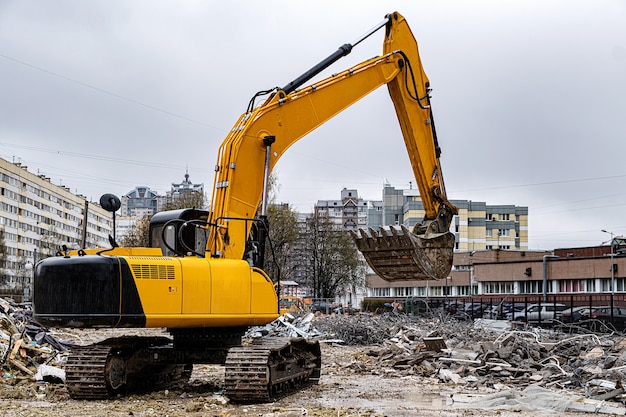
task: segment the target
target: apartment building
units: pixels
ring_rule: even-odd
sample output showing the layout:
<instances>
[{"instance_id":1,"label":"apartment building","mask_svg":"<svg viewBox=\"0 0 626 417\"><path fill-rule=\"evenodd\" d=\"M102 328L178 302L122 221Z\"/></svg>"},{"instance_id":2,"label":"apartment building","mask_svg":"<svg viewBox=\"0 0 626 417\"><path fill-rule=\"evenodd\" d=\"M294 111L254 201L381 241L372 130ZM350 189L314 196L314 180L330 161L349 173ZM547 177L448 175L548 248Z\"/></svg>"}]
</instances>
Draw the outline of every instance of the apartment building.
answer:
<instances>
[{"instance_id":1,"label":"apartment building","mask_svg":"<svg viewBox=\"0 0 626 417\"><path fill-rule=\"evenodd\" d=\"M17 294L24 289L29 290L32 276L32 269L37 260L54 255L64 246L70 249L86 247L108 247L108 237L113 227L112 214L106 211L96 203L90 202L84 196L72 194L68 188L52 184L49 178L29 172L26 166L0 159L0 230L3 252L0 262L0 294Z\"/></svg>"},{"instance_id":2,"label":"apartment building","mask_svg":"<svg viewBox=\"0 0 626 417\"><path fill-rule=\"evenodd\" d=\"M472 251L497 249L504 250L528 250L528 208L523 206L509 205L490 205L485 202L479 202L468 200L451 200L451 203L458 207L459 211L453 219L450 231L455 234L456 242L455 251ZM417 189L404 190L385 185L383 189L383 199L381 203L371 204L368 214L368 225L372 227L403 224L410 229L417 223L422 221L425 215L425 210Z\"/></svg>"},{"instance_id":3,"label":"apartment building","mask_svg":"<svg viewBox=\"0 0 626 417\"><path fill-rule=\"evenodd\" d=\"M341 192L341 200L318 200L314 207L315 215L322 217L327 217L339 226L346 230L355 230L361 227L366 227L368 223L368 202L359 197L357 189L350 189L344 188Z\"/></svg>"}]
</instances>

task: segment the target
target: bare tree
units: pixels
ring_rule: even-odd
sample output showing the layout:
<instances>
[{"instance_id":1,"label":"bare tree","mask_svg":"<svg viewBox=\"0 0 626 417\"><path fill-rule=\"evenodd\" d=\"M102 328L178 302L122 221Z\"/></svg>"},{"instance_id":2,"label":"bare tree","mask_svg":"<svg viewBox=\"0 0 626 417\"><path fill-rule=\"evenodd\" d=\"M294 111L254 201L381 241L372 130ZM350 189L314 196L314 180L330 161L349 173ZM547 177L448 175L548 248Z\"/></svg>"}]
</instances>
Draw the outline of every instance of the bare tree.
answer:
<instances>
[{"instance_id":1,"label":"bare tree","mask_svg":"<svg viewBox=\"0 0 626 417\"><path fill-rule=\"evenodd\" d=\"M269 238L266 242L266 255L264 269L272 279L293 279L293 272L294 268L293 257L294 245L298 238L298 231L297 227L298 213L286 204L273 204L268 207Z\"/></svg>"},{"instance_id":2,"label":"bare tree","mask_svg":"<svg viewBox=\"0 0 626 417\"><path fill-rule=\"evenodd\" d=\"M149 238L150 216L146 215L141 218L137 220L135 224L131 227L126 235L121 239L120 245L124 247L147 247L149 243Z\"/></svg>"},{"instance_id":3,"label":"bare tree","mask_svg":"<svg viewBox=\"0 0 626 417\"><path fill-rule=\"evenodd\" d=\"M59 237L61 236L56 231L56 226L51 226L46 230L41 229L40 234L40 239L38 245L38 258L43 259L48 257L53 256L60 250L63 244Z\"/></svg>"},{"instance_id":4,"label":"bare tree","mask_svg":"<svg viewBox=\"0 0 626 417\"><path fill-rule=\"evenodd\" d=\"M188 208L203 209L207 206L207 200L205 194L197 191L188 191L175 198L170 199L165 205L164 210L172 210Z\"/></svg>"},{"instance_id":5,"label":"bare tree","mask_svg":"<svg viewBox=\"0 0 626 417\"><path fill-rule=\"evenodd\" d=\"M313 216L307 220L306 228L304 230L304 234L301 238L305 243L305 249L304 256L308 258L307 263L308 267L307 274L308 283L312 289L315 298L332 298L345 292L348 288L362 285L365 269L365 265L349 233L336 224L327 216Z\"/></svg>"}]
</instances>

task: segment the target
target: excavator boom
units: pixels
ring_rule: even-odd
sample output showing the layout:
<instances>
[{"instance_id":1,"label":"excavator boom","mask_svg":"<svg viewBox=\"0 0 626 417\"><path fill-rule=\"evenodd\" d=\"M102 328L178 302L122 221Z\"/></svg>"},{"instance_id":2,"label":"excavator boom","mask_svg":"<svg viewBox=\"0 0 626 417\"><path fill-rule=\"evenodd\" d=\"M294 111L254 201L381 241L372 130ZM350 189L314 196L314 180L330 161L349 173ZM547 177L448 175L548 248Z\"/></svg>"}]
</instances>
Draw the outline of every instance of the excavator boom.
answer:
<instances>
[{"instance_id":1,"label":"excavator boom","mask_svg":"<svg viewBox=\"0 0 626 417\"><path fill-rule=\"evenodd\" d=\"M306 87L299 88L302 84L351 50L352 44L344 45L326 59L283 88L277 90L260 106L252 108L242 115L220 147L215 175L211 224L215 225L207 242L207 256L239 259L243 257L252 222L247 220L253 218L263 198L267 178L259 173L270 172L286 150L298 140L342 111L381 86L386 85L394 105L426 214L424 221L410 232L405 229L382 230L378 232L362 230L353 236L357 245L372 268L383 278L389 280L440 279L447 276L451 267L454 236L448 232L450 221L457 210L447 199L439 160L440 150L436 139L428 92L429 84L421 63L416 42L407 23L399 13L392 13L380 26L386 29L383 55L369 60Z\"/></svg>"}]
</instances>

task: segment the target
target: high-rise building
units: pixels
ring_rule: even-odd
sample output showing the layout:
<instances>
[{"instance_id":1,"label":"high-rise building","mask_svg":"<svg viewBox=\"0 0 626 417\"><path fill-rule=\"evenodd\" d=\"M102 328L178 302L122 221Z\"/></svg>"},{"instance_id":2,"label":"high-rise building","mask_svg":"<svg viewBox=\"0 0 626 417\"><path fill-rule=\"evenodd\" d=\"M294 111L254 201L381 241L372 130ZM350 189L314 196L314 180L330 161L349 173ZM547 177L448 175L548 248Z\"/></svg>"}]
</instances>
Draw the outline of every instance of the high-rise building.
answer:
<instances>
[{"instance_id":1,"label":"high-rise building","mask_svg":"<svg viewBox=\"0 0 626 417\"><path fill-rule=\"evenodd\" d=\"M192 193L199 193L203 195L204 191L204 183L192 183L189 179L188 170L185 174L185 179L180 183L172 183L170 191L167 191L165 196L161 195L145 186L138 186L133 190L121 197L121 204L120 215L116 224L117 239L120 240L134 228L137 221L146 216L150 217L156 213L166 209L168 205L179 199L184 199Z\"/></svg>"},{"instance_id":2,"label":"high-rise building","mask_svg":"<svg viewBox=\"0 0 626 417\"><path fill-rule=\"evenodd\" d=\"M145 186L138 186L134 189L121 197L121 203L120 216L130 216L138 219L146 216L150 216L161 210L165 203L163 196L159 196L158 193Z\"/></svg>"},{"instance_id":3,"label":"high-rise building","mask_svg":"<svg viewBox=\"0 0 626 417\"><path fill-rule=\"evenodd\" d=\"M204 194L204 183L192 183L189 179L190 175L189 175L188 170L185 174L184 179L181 183L171 183L171 190L167 193L167 197L169 200L173 200L184 197L187 193L197 193Z\"/></svg>"}]
</instances>

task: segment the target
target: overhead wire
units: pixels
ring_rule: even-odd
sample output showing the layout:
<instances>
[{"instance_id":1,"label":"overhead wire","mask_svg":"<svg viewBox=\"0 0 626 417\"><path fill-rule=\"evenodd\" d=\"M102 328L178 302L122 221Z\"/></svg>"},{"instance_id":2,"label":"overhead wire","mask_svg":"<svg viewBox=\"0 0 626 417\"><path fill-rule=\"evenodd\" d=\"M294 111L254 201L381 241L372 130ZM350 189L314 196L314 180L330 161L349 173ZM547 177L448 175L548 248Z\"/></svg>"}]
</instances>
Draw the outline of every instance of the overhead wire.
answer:
<instances>
[{"instance_id":1,"label":"overhead wire","mask_svg":"<svg viewBox=\"0 0 626 417\"><path fill-rule=\"evenodd\" d=\"M5 54L0 53L0 57L10 61L14 62L59 78L69 82L74 83L83 87L91 89L137 105L145 107L158 112L190 122L215 129L222 130L222 129L207 123L188 117L179 114L150 104L145 103L135 99L98 87L46 69L29 63L9 56Z\"/></svg>"}]
</instances>

